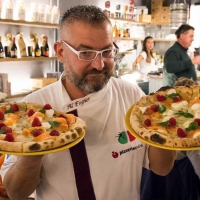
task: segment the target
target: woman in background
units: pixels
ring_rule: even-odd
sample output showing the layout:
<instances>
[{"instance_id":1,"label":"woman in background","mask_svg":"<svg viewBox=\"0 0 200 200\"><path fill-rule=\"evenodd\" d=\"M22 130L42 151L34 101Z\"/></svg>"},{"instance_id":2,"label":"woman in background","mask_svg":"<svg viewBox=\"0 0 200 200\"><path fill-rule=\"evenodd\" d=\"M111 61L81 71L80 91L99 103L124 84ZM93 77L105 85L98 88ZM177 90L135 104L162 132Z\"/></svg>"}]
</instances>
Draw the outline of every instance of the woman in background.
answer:
<instances>
[{"instance_id":1,"label":"woman in background","mask_svg":"<svg viewBox=\"0 0 200 200\"><path fill-rule=\"evenodd\" d=\"M132 67L133 69L136 68L137 64L140 64L140 71L145 74L147 74L152 71L155 71L155 60L153 56L153 52L152 51L154 47L154 41L152 37L151 36L148 36L144 39L143 43L143 47L141 52L134 62L133 61Z\"/></svg>"}]
</instances>

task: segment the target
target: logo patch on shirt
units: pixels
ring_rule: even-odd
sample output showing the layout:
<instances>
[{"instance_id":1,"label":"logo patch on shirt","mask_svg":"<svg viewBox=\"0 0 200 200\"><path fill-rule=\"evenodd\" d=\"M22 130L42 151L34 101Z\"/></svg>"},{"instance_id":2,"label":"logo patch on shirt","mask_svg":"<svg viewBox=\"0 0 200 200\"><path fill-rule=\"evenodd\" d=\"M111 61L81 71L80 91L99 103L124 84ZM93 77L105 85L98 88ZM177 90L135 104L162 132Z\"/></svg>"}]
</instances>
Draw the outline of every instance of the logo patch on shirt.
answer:
<instances>
[{"instance_id":1,"label":"logo patch on shirt","mask_svg":"<svg viewBox=\"0 0 200 200\"><path fill-rule=\"evenodd\" d=\"M125 144L129 142L133 142L136 139L128 130L126 131L119 132L119 134L115 137L118 137L118 142L121 144ZM117 158L122 155L131 151L133 151L143 147L143 145L141 144L138 145L134 147L131 147L127 149L120 150L119 152L113 151L112 152L112 156L113 158Z\"/></svg>"},{"instance_id":2,"label":"logo patch on shirt","mask_svg":"<svg viewBox=\"0 0 200 200\"><path fill-rule=\"evenodd\" d=\"M118 137L118 141L120 144L124 144L128 143L128 140L131 142L135 140L136 139L127 129L126 133L125 131L120 132L117 137Z\"/></svg>"}]
</instances>

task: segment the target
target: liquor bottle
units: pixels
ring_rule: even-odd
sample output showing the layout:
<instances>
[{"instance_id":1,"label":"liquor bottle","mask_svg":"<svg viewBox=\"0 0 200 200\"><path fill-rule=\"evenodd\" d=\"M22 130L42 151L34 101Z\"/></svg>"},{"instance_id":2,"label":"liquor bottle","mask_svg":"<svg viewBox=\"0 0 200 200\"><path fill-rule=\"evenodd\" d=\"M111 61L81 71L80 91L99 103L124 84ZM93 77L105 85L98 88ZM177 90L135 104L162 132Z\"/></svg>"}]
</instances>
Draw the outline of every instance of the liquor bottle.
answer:
<instances>
[{"instance_id":1,"label":"liquor bottle","mask_svg":"<svg viewBox=\"0 0 200 200\"><path fill-rule=\"evenodd\" d=\"M17 47L15 43L15 37L13 37L13 43L11 49L11 58L17 58Z\"/></svg>"},{"instance_id":2,"label":"liquor bottle","mask_svg":"<svg viewBox=\"0 0 200 200\"><path fill-rule=\"evenodd\" d=\"M113 37L117 37L117 29L116 22L113 28Z\"/></svg>"},{"instance_id":3,"label":"liquor bottle","mask_svg":"<svg viewBox=\"0 0 200 200\"><path fill-rule=\"evenodd\" d=\"M41 55L41 49L39 47L38 42L38 38L36 38L35 52L35 57L40 57Z\"/></svg>"},{"instance_id":4,"label":"liquor bottle","mask_svg":"<svg viewBox=\"0 0 200 200\"><path fill-rule=\"evenodd\" d=\"M4 50L1 40L1 35L0 37L0 58L4 58Z\"/></svg>"},{"instance_id":5,"label":"liquor bottle","mask_svg":"<svg viewBox=\"0 0 200 200\"><path fill-rule=\"evenodd\" d=\"M42 52L43 56L48 57L49 57L49 50L48 41L48 37L46 37L46 42L44 47L43 48L43 54Z\"/></svg>"}]
</instances>

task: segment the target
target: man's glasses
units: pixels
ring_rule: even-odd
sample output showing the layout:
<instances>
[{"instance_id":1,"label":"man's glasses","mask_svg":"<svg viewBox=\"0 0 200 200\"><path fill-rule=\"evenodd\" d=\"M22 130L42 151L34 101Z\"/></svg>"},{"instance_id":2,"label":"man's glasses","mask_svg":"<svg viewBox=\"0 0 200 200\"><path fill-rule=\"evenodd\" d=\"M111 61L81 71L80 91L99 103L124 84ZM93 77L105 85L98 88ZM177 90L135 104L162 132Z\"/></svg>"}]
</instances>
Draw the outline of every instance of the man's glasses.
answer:
<instances>
[{"instance_id":1,"label":"man's glasses","mask_svg":"<svg viewBox=\"0 0 200 200\"><path fill-rule=\"evenodd\" d=\"M99 55L97 54L101 54L102 58L107 59L114 58L118 51L117 49L106 49L101 51L91 50L87 50L77 51L67 43L64 41L60 41L63 43L73 52L77 55L80 60L85 61L91 61L95 59Z\"/></svg>"}]
</instances>

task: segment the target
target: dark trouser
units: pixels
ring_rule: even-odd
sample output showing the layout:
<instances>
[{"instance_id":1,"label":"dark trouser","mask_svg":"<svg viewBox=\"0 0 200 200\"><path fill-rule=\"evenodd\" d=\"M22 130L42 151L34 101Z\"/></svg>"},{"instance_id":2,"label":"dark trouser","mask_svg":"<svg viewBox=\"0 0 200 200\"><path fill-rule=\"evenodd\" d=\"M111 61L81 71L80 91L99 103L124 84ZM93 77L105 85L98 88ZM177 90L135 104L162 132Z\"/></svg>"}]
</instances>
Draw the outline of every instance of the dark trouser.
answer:
<instances>
[{"instance_id":1,"label":"dark trouser","mask_svg":"<svg viewBox=\"0 0 200 200\"><path fill-rule=\"evenodd\" d=\"M194 169L189 159L187 157L183 159L175 162L174 166L171 172L166 176L161 176L157 175L151 171L147 170L148 169L143 168L143 172L141 186L141 200L200 200L200 181L197 175L195 174Z\"/></svg>"}]
</instances>

